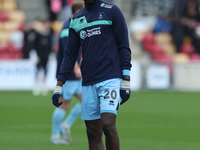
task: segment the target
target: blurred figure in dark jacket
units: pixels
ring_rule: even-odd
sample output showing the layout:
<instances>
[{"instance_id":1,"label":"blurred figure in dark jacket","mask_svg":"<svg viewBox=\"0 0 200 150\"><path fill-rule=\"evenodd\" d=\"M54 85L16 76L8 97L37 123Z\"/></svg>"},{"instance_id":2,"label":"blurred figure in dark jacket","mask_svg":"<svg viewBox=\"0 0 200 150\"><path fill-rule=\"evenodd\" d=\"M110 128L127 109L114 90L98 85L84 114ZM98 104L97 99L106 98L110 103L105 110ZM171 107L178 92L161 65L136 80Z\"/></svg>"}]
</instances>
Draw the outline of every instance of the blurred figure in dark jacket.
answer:
<instances>
[{"instance_id":1,"label":"blurred figure in dark jacket","mask_svg":"<svg viewBox=\"0 0 200 150\"><path fill-rule=\"evenodd\" d=\"M53 30L52 30L50 21L48 20L42 20L41 22L42 28L37 31L35 36L33 48L36 50L38 58L37 65L36 76L36 80L37 84L39 82L40 84L39 75L40 69L43 69L44 73L42 81L40 85L36 86L34 90L33 89L33 94L36 95L40 94L40 92L39 88L41 88L45 91L41 92L41 93L45 95L47 94L46 84L47 66L49 56L53 50L54 43L55 39L55 35Z\"/></svg>"}]
</instances>

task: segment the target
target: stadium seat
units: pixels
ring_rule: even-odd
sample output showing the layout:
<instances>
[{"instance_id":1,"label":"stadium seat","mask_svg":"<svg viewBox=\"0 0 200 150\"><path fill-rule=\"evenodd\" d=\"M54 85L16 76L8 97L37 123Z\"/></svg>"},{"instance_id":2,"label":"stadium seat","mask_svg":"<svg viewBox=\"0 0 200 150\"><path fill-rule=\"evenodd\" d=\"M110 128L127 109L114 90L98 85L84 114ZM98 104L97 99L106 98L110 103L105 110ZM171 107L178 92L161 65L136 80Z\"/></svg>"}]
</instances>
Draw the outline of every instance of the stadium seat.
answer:
<instances>
[{"instance_id":1,"label":"stadium seat","mask_svg":"<svg viewBox=\"0 0 200 150\"><path fill-rule=\"evenodd\" d=\"M0 41L4 43L8 43L10 39L10 32L2 31L0 31Z\"/></svg>"},{"instance_id":2,"label":"stadium seat","mask_svg":"<svg viewBox=\"0 0 200 150\"><path fill-rule=\"evenodd\" d=\"M160 45L156 43L155 43L153 44L152 44L149 50L150 54L152 55L159 54L163 54L164 53L164 49L163 49L162 45Z\"/></svg>"},{"instance_id":3,"label":"stadium seat","mask_svg":"<svg viewBox=\"0 0 200 150\"><path fill-rule=\"evenodd\" d=\"M9 18L7 13L5 12L0 12L0 22L4 22L8 21Z\"/></svg>"},{"instance_id":4,"label":"stadium seat","mask_svg":"<svg viewBox=\"0 0 200 150\"><path fill-rule=\"evenodd\" d=\"M18 46L18 48L12 44L10 43L12 42L11 39L12 36L15 31L19 31L20 29L21 33L24 29L23 25L25 20L25 14L23 11L17 10L17 1L15 0L0 0L0 59L21 59L22 57L21 50Z\"/></svg>"},{"instance_id":5,"label":"stadium seat","mask_svg":"<svg viewBox=\"0 0 200 150\"><path fill-rule=\"evenodd\" d=\"M8 16L11 21L24 22L26 17L25 16L24 12L20 11L11 11L13 12L9 12L8 15Z\"/></svg>"},{"instance_id":6,"label":"stadium seat","mask_svg":"<svg viewBox=\"0 0 200 150\"><path fill-rule=\"evenodd\" d=\"M157 33L159 34L155 34L155 42L161 44L171 43L172 42L172 38L170 34L168 33Z\"/></svg>"},{"instance_id":7,"label":"stadium seat","mask_svg":"<svg viewBox=\"0 0 200 150\"><path fill-rule=\"evenodd\" d=\"M174 44L172 43L167 43L169 44L164 44L163 47L165 53L171 55L172 55L176 52L176 48Z\"/></svg>"},{"instance_id":8,"label":"stadium seat","mask_svg":"<svg viewBox=\"0 0 200 150\"><path fill-rule=\"evenodd\" d=\"M0 52L0 59L21 59L22 58L22 54L21 51L8 51L6 52L5 50L4 52Z\"/></svg>"},{"instance_id":9,"label":"stadium seat","mask_svg":"<svg viewBox=\"0 0 200 150\"><path fill-rule=\"evenodd\" d=\"M20 26L20 22L12 21L8 21L3 24L5 25L4 29L10 32L18 30Z\"/></svg>"},{"instance_id":10,"label":"stadium seat","mask_svg":"<svg viewBox=\"0 0 200 150\"><path fill-rule=\"evenodd\" d=\"M4 11L8 11L8 12L16 10L17 7L16 0L5 0L3 3L3 7Z\"/></svg>"},{"instance_id":11,"label":"stadium seat","mask_svg":"<svg viewBox=\"0 0 200 150\"><path fill-rule=\"evenodd\" d=\"M4 52L5 53L0 53L0 59L10 59L9 56L10 58L9 54Z\"/></svg>"},{"instance_id":12,"label":"stadium seat","mask_svg":"<svg viewBox=\"0 0 200 150\"><path fill-rule=\"evenodd\" d=\"M176 63L184 63L189 62L189 56L187 54L181 53L176 53L178 54L174 54L173 57L173 62Z\"/></svg>"},{"instance_id":13,"label":"stadium seat","mask_svg":"<svg viewBox=\"0 0 200 150\"><path fill-rule=\"evenodd\" d=\"M195 62L200 62L200 54L191 54L190 57L190 61Z\"/></svg>"},{"instance_id":14,"label":"stadium seat","mask_svg":"<svg viewBox=\"0 0 200 150\"><path fill-rule=\"evenodd\" d=\"M142 44L151 43L151 44L155 42L155 37L153 33L148 33L146 34L145 34L142 40Z\"/></svg>"},{"instance_id":15,"label":"stadium seat","mask_svg":"<svg viewBox=\"0 0 200 150\"><path fill-rule=\"evenodd\" d=\"M4 31L4 23L0 22L0 31Z\"/></svg>"},{"instance_id":16,"label":"stadium seat","mask_svg":"<svg viewBox=\"0 0 200 150\"><path fill-rule=\"evenodd\" d=\"M180 48L180 52L183 53L184 53L189 55L194 53L195 49L195 47L191 44L183 44Z\"/></svg>"},{"instance_id":17,"label":"stadium seat","mask_svg":"<svg viewBox=\"0 0 200 150\"><path fill-rule=\"evenodd\" d=\"M20 31L24 31L25 29L25 23L20 23L18 27L19 32Z\"/></svg>"},{"instance_id":18,"label":"stadium seat","mask_svg":"<svg viewBox=\"0 0 200 150\"><path fill-rule=\"evenodd\" d=\"M14 52L19 51L14 45L9 43L6 48L6 51L9 52Z\"/></svg>"},{"instance_id":19,"label":"stadium seat","mask_svg":"<svg viewBox=\"0 0 200 150\"><path fill-rule=\"evenodd\" d=\"M180 48L179 51L180 52L186 54L188 54L189 55L194 53L195 49L194 45L192 45L192 42L190 37L186 36L185 38L184 36L183 43Z\"/></svg>"},{"instance_id":20,"label":"stadium seat","mask_svg":"<svg viewBox=\"0 0 200 150\"><path fill-rule=\"evenodd\" d=\"M153 49L152 46L153 48L153 43L149 43L147 42L143 44L143 49L149 52Z\"/></svg>"},{"instance_id":21,"label":"stadium seat","mask_svg":"<svg viewBox=\"0 0 200 150\"><path fill-rule=\"evenodd\" d=\"M168 64L172 63L172 57L171 56L164 53L156 53L158 54L154 53L156 54L152 55L152 59L156 62L164 64Z\"/></svg>"},{"instance_id":22,"label":"stadium seat","mask_svg":"<svg viewBox=\"0 0 200 150\"><path fill-rule=\"evenodd\" d=\"M0 11L3 11L3 2L0 0Z\"/></svg>"},{"instance_id":23,"label":"stadium seat","mask_svg":"<svg viewBox=\"0 0 200 150\"><path fill-rule=\"evenodd\" d=\"M18 52L13 53L12 58L15 59L21 59L22 58L22 54L19 50Z\"/></svg>"},{"instance_id":24,"label":"stadium seat","mask_svg":"<svg viewBox=\"0 0 200 150\"><path fill-rule=\"evenodd\" d=\"M0 53L5 52L6 51L6 47L7 43L4 43L0 42Z\"/></svg>"}]
</instances>

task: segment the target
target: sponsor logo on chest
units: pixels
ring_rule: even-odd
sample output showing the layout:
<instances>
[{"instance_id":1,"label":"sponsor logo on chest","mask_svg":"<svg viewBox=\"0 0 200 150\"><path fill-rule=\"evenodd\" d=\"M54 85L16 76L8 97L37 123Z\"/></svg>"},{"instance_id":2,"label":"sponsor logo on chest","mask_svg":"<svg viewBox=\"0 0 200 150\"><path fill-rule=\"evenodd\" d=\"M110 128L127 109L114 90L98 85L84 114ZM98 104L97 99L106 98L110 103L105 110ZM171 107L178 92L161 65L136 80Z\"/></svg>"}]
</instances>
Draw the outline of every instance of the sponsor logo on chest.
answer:
<instances>
[{"instance_id":1,"label":"sponsor logo on chest","mask_svg":"<svg viewBox=\"0 0 200 150\"><path fill-rule=\"evenodd\" d=\"M81 30L80 33L80 38L83 39L87 38L88 36L88 38L93 36L96 35L100 35L101 33L101 27L98 27L94 28L85 30Z\"/></svg>"}]
</instances>

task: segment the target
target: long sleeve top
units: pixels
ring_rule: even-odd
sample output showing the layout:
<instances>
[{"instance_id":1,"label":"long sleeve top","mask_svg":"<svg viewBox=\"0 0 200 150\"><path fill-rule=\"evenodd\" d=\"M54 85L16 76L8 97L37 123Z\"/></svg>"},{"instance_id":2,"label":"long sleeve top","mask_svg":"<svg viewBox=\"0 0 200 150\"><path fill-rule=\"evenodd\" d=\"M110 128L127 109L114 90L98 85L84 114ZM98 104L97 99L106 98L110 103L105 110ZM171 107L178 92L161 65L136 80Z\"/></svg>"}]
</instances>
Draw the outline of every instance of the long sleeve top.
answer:
<instances>
[{"instance_id":1,"label":"long sleeve top","mask_svg":"<svg viewBox=\"0 0 200 150\"><path fill-rule=\"evenodd\" d=\"M96 0L96 2L89 5L86 3L85 7L76 14L75 14L70 23L68 43L66 48L65 55L64 59L61 66L61 70L58 76L58 80L65 82L68 78L72 70L76 60L80 45L82 48L82 56L83 58L81 64L82 82L82 86L95 84L100 82L106 80L114 78L122 78L122 70L126 69L130 71L131 65L131 51L129 47L128 32L124 17L122 13L119 8L115 5L104 2L100 0Z\"/></svg>"}]
</instances>

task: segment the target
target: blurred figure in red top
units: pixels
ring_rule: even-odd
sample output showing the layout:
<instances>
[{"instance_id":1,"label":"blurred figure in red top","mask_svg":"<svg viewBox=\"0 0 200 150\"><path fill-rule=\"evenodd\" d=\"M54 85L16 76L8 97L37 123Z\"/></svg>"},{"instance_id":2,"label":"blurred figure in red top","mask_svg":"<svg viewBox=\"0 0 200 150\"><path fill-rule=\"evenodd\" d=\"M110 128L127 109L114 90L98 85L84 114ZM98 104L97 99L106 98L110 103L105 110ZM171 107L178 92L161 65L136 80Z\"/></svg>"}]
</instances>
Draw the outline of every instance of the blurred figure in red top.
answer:
<instances>
[{"instance_id":1,"label":"blurred figure in red top","mask_svg":"<svg viewBox=\"0 0 200 150\"><path fill-rule=\"evenodd\" d=\"M65 5L66 1L67 0L46 0L47 7L49 14L50 21L56 21L58 18L59 13L62 11L62 7Z\"/></svg>"},{"instance_id":2,"label":"blurred figure in red top","mask_svg":"<svg viewBox=\"0 0 200 150\"><path fill-rule=\"evenodd\" d=\"M200 36L198 35L198 31L200 30L197 30L199 26L198 26L200 22L200 12L198 6L199 8L199 1L195 0L188 0L188 3L186 9L182 15L180 20L183 30L183 36L186 37L186 36L191 38L192 44L194 45L196 54L197 53L200 53Z\"/></svg>"}]
</instances>

